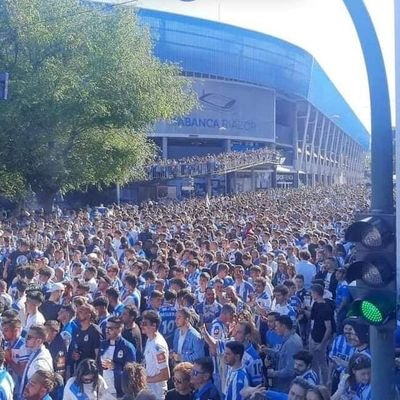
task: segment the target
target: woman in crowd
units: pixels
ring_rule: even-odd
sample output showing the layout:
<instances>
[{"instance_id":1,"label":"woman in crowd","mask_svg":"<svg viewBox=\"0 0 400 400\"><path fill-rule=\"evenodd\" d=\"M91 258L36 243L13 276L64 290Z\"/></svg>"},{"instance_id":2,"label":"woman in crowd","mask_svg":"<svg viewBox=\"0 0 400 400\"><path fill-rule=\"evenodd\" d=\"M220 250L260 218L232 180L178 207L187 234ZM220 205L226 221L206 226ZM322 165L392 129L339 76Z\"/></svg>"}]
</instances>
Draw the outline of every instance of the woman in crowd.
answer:
<instances>
[{"instance_id":1,"label":"woman in crowd","mask_svg":"<svg viewBox=\"0 0 400 400\"><path fill-rule=\"evenodd\" d=\"M106 385L103 377L99 374L99 370L95 361L91 359L84 359L79 364L75 376L68 380L65 387L63 400L77 400L81 399L92 400L114 400L113 397L106 393Z\"/></svg>"},{"instance_id":2,"label":"woman in crowd","mask_svg":"<svg viewBox=\"0 0 400 400\"><path fill-rule=\"evenodd\" d=\"M173 381L176 388L169 390L166 396L166 400L192 400L192 393L193 389L190 382L192 367L193 369L193 364L186 362L182 362L175 367L173 371Z\"/></svg>"},{"instance_id":3,"label":"woman in crowd","mask_svg":"<svg viewBox=\"0 0 400 400\"><path fill-rule=\"evenodd\" d=\"M127 363L124 368L123 372L122 381L122 389L124 393L123 400L135 400L138 394L147 387L147 379L145 367L140 364L134 363Z\"/></svg>"},{"instance_id":4,"label":"woman in crowd","mask_svg":"<svg viewBox=\"0 0 400 400\"><path fill-rule=\"evenodd\" d=\"M354 354L350 359L348 367L348 374L344 374L339 384L338 390L336 392L331 398L331 400L371 400L371 358L364 354Z\"/></svg>"}]
</instances>

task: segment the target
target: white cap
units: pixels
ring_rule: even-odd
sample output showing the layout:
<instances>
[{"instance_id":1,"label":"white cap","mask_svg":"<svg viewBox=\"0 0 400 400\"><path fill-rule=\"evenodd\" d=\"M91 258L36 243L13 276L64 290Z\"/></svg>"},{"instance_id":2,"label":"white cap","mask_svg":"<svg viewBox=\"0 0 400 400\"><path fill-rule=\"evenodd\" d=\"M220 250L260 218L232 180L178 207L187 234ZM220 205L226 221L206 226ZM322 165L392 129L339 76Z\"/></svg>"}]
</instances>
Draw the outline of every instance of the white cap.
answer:
<instances>
[{"instance_id":1,"label":"white cap","mask_svg":"<svg viewBox=\"0 0 400 400\"><path fill-rule=\"evenodd\" d=\"M48 291L50 293L52 293L56 291L65 290L65 286L61 283L53 283L53 284Z\"/></svg>"}]
</instances>

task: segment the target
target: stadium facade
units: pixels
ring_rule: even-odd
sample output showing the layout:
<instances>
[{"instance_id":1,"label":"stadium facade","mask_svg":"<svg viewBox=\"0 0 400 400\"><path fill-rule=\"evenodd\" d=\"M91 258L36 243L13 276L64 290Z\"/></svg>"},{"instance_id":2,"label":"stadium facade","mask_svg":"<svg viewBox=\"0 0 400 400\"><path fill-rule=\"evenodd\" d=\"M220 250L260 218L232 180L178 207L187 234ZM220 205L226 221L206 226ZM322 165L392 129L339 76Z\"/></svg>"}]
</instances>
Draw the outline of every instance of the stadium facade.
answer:
<instances>
[{"instance_id":1,"label":"stadium facade","mask_svg":"<svg viewBox=\"0 0 400 400\"><path fill-rule=\"evenodd\" d=\"M313 56L303 49L276 37L220 22L180 13L180 0L143 0L139 5L138 15L142 24L149 27L154 43L156 56L162 60L179 64L185 75L193 79L193 85L198 97L200 108L185 116L174 121L158 123L152 131L151 136L161 149L163 158L177 158L234 151L243 151L265 147L280 150L282 164L278 166L268 165L235 172L226 176L212 177L211 194L262 189L273 186L282 187L319 184L356 183L364 180L364 158L369 146L369 135L364 126ZM187 182L183 180L157 183L157 193L161 191L171 197L180 197ZM195 178L196 191L205 192L205 178ZM124 191L130 198L136 190L132 187ZM150 184L146 184L145 196L151 196Z\"/></svg>"}]
</instances>

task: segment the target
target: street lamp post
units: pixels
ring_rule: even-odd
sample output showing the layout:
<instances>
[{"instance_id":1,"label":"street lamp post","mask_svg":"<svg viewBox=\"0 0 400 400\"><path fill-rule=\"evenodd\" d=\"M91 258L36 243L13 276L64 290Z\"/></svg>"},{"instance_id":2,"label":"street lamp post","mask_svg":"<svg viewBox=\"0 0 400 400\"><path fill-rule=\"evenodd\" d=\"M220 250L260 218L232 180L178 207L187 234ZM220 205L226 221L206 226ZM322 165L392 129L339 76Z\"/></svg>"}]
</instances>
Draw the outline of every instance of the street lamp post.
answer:
<instances>
[{"instance_id":1,"label":"street lamp post","mask_svg":"<svg viewBox=\"0 0 400 400\"><path fill-rule=\"evenodd\" d=\"M393 148L389 93L383 57L373 23L363 0L343 0L355 26L363 52L368 78L370 95L371 115L371 181L372 185L371 204L371 212L382 214L391 214L393 210ZM371 326L370 331L372 359L372 400L391 400L395 398L395 387L394 342L395 320L391 320L388 324L379 327Z\"/></svg>"}]
</instances>

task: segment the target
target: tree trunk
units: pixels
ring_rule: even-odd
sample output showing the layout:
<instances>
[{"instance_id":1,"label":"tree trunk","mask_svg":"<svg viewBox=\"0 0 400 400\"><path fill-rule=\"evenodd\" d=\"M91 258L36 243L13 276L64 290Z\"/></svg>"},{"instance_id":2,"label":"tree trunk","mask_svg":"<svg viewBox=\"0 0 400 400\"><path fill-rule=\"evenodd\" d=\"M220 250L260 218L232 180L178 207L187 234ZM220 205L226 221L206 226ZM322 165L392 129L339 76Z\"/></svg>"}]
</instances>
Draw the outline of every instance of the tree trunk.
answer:
<instances>
[{"instance_id":1,"label":"tree trunk","mask_svg":"<svg viewBox=\"0 0 400 400\"><path fill-rule=\"evenodd\" d=\"M57 192L48 190L49 191L44 190L35 192L39 206L43 208L45 214L51 214L53 210L53 205L55 197Z\"/></svg>"}]
</instances>

